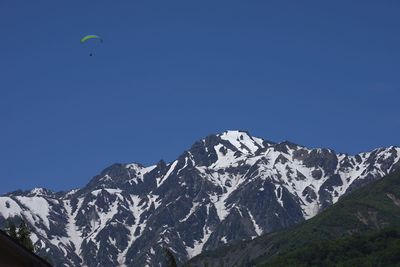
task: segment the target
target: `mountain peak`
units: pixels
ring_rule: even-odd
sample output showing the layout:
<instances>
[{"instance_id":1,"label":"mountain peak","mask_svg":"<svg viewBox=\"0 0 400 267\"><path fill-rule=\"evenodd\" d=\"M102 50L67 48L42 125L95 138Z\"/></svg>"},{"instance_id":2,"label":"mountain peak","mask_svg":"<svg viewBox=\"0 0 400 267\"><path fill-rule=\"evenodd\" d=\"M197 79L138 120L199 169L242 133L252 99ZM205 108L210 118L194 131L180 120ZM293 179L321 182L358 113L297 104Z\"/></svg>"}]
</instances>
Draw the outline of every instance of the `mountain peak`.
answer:
<instances>
[{"instance_id":1,"label":"mountain peak","mask_svg":"<svg viewBox=\"0 0 400 267\"><path fill-rule=\"evenodd\" d=\"M248 132L244 131L236 130L231 130L221 133L223 134L218 135L221 139L227 141L231 144L241 152L247 154L249 154L247 153L253 154L258 150L265 147L264 145L264 141L263 139L251 136Z\"/></svg>"},{"instance_id":2,"label":"mountain peak","mask_svg":"<svg viewBox=\"0 0 400 267\"><path fill-rule=\"evenodd\" d=\"M158 266L161 259L157 240L164 240L181 262L203 251L240 240L253 238L258 235L290 226L312 217L352 190L379 178L392 171L400 170L400 148L392 147L352 156L337 154L327 149L311 149L289 142L274 143L252 136L247 131L231 130L208 136L195 142L192 147L173 161L167 163L162 160L151 166L145 167L139 163L113 164L96 176L82 189L48 195L46 189L38 188L25 192L19 191L0 197L0 223L11 217L26 218L34 230L33 239L40 252L49 250L59 266L67 262L72 266L131 266Z\"/></svg>"},{"instance_id":3,"label":"mountain peak","mask_svg":"<svg viewBox=\"0 0 400 267\"><path fill-rule=\"evenodd\" d=\"M39 188L35 188L30 191L28 195L31 196L35 196L46 195L44 196L52 195L53 193L53 192L45 188L43 188L37 187Z\"/></svg>"},{"instance_id":4,"label":"mountain peak","mask_svg":"<svg viewBox=\"0 0 400 267\"><path fill-rule=\"evenodd\" d=\"M242 135L244 135L251 136L251 135L248 131L242 130L227 130L218 135L227 135L239 137Z\"/></svg>"}]
</instances>

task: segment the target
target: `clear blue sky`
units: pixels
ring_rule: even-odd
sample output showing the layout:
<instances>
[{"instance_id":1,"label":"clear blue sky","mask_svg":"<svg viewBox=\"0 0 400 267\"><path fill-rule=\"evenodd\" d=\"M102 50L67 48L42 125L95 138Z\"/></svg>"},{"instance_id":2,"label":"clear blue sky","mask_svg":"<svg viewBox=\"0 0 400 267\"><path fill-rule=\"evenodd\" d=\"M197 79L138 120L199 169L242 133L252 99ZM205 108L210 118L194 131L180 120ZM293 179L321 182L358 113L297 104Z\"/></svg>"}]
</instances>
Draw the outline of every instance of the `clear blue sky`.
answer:
<instances>
[{"instance_id":1,"label":"clear blue sky","mask_svg":"<svg viewBox=\"0 0 400 267\"><path fill-rule=\"evenodd\" d=\"M60 190L83 186L102 169L115 162L140 162L146 165L156 163L160 158L170 162L195 141L209 134L231 129L248 130L251 134L275 141L288 140L311 147L328 147L340 152L356 153L382 146L399 145L400 119L399 113L400 87L400 1L286 1L282 0L270 1L154 1L110 0L106 1L2 0L0 4L0 167L1 193L40 186ZM105 39L102 45L93 44L94 57L89 57L89 49L78 42L85 34L99 34Z\"/></svg>"}]
</instances>

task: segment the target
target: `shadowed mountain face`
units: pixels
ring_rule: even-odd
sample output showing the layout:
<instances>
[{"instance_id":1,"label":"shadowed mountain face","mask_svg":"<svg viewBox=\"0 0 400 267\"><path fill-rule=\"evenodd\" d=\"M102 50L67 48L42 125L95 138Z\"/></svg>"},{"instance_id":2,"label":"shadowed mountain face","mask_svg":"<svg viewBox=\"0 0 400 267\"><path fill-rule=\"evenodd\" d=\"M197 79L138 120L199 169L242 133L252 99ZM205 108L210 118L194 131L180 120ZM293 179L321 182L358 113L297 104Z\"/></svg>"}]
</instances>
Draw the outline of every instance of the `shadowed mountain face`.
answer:
<instances>
[{"instance_id":1,"label":"shadowed mountain face","mask_svg":"<svg viewBox=\"0 0 400 267\"><path fill-rule=\"evenodd\" d=\"M226 266L305 266L315 265L318 259L321 263L317 266L335 266L340 263L348 263L342 266L395 266L389 263L400 259L398 255L400 246L398 239L400 223L400 172L398 171L355 191L344 197L337 203L313 218L298 225L282 231L264 235L258 238L204 253L192 259L188 264L193 267L206 265L210 267L215 266L221 267ZM378 255L385 255L388 265L382 264L384 259L379 259ZM385 252L384 246L388 246ZM372 264L374 261L380 264ZM370 264L359 264L361 262ZM329 252L329 261L327 256ZM325 252L325 256L321 256Z\"/></svg>"},{"instance_id":2,"label":"shadowed mountain face","mask_svg":"<svg viewBox=\"0 0 400 267\"><path fill-rule=\"evenodd\" d=\"M338 154L328 149L311 149L288 142L275 143L251 136L247 132L229 131L223 133L209 136L197 142L174 161L170 163L160 162L153 166L146 167L136 163L112 165L93 178L85 187L67 192L54 193L45 189L37 189L27 192L14 192L0 198L0 223L4 225L5 219L23 217L29 222L33 230L33 240L40 254L47 253L57 265L75 266L79 265L94 266L155 266L163 261L163 247L168 247L181 263L203 251L246 239L251 239L263 234L297 224L314 216L337 201L342 195L396 170L400 170L400 147L383 148L353 156Z\"/></svg>"}]
</instances>

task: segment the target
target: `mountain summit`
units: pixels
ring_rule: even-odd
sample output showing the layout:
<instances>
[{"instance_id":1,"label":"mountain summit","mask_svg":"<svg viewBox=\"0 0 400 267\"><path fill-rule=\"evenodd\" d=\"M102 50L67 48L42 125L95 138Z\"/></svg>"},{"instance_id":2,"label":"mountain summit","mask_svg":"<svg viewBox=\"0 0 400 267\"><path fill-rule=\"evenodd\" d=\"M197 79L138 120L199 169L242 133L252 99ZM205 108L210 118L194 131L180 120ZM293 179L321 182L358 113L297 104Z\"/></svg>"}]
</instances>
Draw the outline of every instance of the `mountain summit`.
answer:
<instances>
[{"instance_id":1,"label":"mountain summit","mask_svg":"<svg viewBox=\"0 0 400 267\"><path fill-rule=\"evenodd\" d=\"M400 147L381 148L355 155L338 154L329 149L311 149L288 142L276 143L252 136L245 131L227 131L222 133L208 136L196 142L173 162L167 163L161 161L152 166L144 166L138 163L112 165L90 180L85 187L67 192L55 193L45 189L37 189L27 192L17 191L0 197L0 223L4 225L6 218L23 218L28 221L34 231L33 240L40 254L47 254L56 265L77 266L155 266L163 262L163 247L168 247L181 263L203 251L229 243L254 237L293 225L310 218L337 201L340 197L353 190L396 170L400 170Z\"/></svg>"}]
</instances>

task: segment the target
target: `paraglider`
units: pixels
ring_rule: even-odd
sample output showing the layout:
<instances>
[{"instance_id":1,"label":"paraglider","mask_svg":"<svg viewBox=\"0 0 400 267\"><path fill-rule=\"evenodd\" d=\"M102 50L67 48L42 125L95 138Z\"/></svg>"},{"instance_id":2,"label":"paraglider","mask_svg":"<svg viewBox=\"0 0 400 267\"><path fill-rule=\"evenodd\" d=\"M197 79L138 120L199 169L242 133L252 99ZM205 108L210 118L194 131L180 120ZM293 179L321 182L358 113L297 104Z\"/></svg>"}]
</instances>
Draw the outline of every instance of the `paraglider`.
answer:
<instances>
[{"instance_id":1,"label":"paraglider","mask_svg":"<svg viewBox=\"0 0 400 267\"><path fill-rule=\"evenodd\" d=\"M103 40L100 36L96 35L87 35L83 37L80 41L82 44L91 39L96 39L100 41L102 44Z\"/></svg>"},{"instance_id":2,"label":"paraglider","mask_svg":"<svg viewBox=\"0 0 400 267\"><path fill-rule=\"evenodd\" d=\"M83 44L84 44L90 40L92 40L98 42L103 43L103 40L100 36L96 35L87 35L82 38L81 37L80 43ZM89 56L93 56L93 55L92 51L89 55Z\"/></svg>"}]
</instances>

